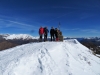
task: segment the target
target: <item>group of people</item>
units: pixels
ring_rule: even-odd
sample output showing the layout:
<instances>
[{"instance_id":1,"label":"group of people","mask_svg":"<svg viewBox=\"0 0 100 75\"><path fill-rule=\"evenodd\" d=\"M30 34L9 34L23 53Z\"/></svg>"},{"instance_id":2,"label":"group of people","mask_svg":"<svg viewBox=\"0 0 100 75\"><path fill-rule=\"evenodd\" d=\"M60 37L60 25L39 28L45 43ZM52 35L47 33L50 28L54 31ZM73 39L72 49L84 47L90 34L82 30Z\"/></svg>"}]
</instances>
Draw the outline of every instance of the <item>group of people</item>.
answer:
<instances>
[{"instance_id":1,"label":"group of people","mask_svg":"<svg viewBox=\"0 0 100 75\"><path fill-rule=\"evenodd\" d=\"M45 28L41 27L40 26L39 31L40 41L39 39L40 42L43 41L43 35L44 37L44 41L47 41L47 39L49 31L47 27L43 27ZM52 26L50 30L51 41L58 41L59 40L58 37L59 31L56 27L55 30Z\"/></svg>"}]
</instances>

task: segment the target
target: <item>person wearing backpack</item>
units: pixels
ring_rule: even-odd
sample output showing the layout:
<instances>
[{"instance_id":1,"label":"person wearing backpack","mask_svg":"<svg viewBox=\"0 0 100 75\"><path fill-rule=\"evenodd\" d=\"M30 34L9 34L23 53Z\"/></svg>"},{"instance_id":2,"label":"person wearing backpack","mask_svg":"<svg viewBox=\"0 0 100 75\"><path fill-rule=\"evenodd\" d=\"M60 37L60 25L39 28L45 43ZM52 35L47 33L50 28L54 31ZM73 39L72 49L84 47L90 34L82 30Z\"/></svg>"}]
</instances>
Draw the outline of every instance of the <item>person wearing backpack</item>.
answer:
<instances>
[{"instance_id":1,"label":"person wearing backpack","mask_svg":"<svg viewBox=\"0 0 100 75\"><path fill-rule=\"evenodd\" d=\"M59 36L59 32L57 28L55 28L55 33L56 41L59 41L58 34Z\"/></svg>"},{"instance_id":2,"label":"person wearing backpack","mask_svg":"<svg viewBox=\"0 0 100 75\"><path fill-rule=\"evenodd\" d=\"M54 41L55 40L54 35L55 35L55 31L53 27L51 27L50 31L51 41Z\"/></svg>"},{"instance_id":3,"label":"person wearing backpack","mask_svg":"<svg viewBox=\"0 0 100 75\"><path fill-rule=\"evenodd\" d=\"M44 27L44 41L47 41L47 38L49 31L47 27Z\"/></svg>"},{"instance_id":4,"label":"person wearing backpack","mask_svg":"<svg viewBox=\"0 0 100 75\"><path fill-rule=\"evenodd\" d=\"M43 39L44 29L45 28L41 27L39 29L39 36L40 36L39 40L41 43Z\"/></svg>"}]
</instances>

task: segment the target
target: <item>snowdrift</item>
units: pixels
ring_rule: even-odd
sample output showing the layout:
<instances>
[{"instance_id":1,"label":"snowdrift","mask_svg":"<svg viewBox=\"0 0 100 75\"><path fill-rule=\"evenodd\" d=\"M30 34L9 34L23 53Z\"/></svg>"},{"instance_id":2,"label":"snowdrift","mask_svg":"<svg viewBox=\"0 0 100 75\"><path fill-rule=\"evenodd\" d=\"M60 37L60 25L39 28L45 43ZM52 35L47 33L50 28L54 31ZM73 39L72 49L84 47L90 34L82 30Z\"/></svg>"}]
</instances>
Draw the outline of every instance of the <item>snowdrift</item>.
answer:
<instances>
[{"instance_id":1,"label":"snowdrift","mask_svg":"<svg viewBox=\"0 0 100 75\"><path fill-rule=\"evenodd\" d=\"M0 75L100 75L100 58L97 57L93 55L91 51L87 48L81 44L76 40L75 39L71 39L63 42L49 42L31 43L27 44L13 48L3 51L0 52Z\"/></svg>"}]
</instances>

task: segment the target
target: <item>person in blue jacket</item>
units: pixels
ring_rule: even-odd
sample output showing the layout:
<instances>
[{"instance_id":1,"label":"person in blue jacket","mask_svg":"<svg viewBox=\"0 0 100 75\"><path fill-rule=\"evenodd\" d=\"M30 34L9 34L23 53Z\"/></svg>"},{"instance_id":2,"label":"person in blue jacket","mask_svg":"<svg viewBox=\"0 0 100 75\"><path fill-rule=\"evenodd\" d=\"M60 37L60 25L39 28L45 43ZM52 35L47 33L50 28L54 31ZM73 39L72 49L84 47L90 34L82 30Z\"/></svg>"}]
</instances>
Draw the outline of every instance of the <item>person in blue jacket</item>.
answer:
<instances>
[{"instance_id":1,"label":"person in blue jacket","mask_svg":"<svg viewBox=\"0 0 100 75\"><path fill-rule=\"evenodd\" d=\"M47 41L47 39L49 31L47 27L44 27L44 41Z\"/></svg>"}]
</instances>

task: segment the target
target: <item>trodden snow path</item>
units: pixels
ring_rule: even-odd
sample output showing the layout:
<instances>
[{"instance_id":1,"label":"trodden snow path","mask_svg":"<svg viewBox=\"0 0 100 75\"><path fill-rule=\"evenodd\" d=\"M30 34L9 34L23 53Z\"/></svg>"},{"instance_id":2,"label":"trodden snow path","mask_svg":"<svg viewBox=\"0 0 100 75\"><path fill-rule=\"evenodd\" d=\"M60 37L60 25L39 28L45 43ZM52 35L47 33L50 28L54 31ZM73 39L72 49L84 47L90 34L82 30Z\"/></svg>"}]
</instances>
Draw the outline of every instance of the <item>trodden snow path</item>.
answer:
<instances>
[{"instance_id":1,"label":"trodden snow path","mask_svg":"<svg viewBox=\"0 0 100 75\"><path fill-rule=\"evenodd\" d=\"M79 43L78 41L74 39L69 39L71 40L66 40L63 42L49 42L31 43L20 46L17 46L17 47L5 50L0 52L0 75L100 75L100 58L97 57L93 55L91 51L87 48Z\"/></svg>"}]
</instances>

